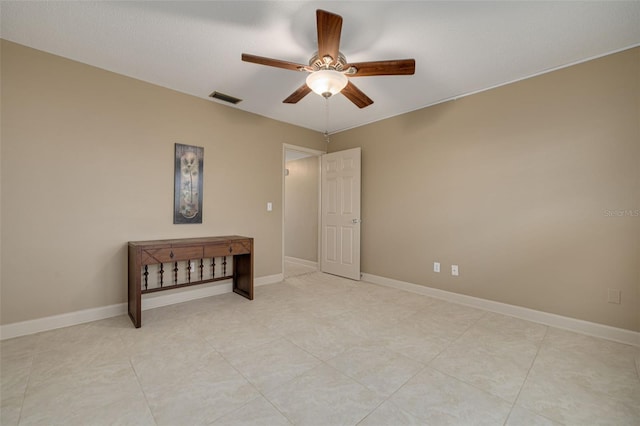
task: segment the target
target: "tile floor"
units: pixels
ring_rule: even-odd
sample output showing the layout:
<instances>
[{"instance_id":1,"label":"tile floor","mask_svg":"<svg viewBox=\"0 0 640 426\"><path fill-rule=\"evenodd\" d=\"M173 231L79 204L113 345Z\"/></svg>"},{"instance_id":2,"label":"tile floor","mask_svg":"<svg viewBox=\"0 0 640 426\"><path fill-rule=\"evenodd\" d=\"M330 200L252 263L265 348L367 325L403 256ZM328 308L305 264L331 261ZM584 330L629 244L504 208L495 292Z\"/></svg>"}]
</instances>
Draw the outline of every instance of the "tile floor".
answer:
<instances>
[{"instance_id":1,"label":"tile floor","mask_svg":"<svg viewBox=\"0 0 640 426\"><path fill-rule=\"evenodd\" d=\"M284 282L257 288L254 302L231 293L143 312L143 328L137 329L123 316L1 342L1 425L13 425L319 425L640 425L640 348L619 344L393 289L307 271L301 275L291 274Z\"/></svg>"},{"instance_id":2,"label":"tile floor","mask_svg":"<svg viewBox=\"0 0 640 426\"><path fill-rule=\"evenodd\" d=\"M317 268L291 261L285 260L284 265L284 277L287 278L308 273L317 271Z\"/></svg>"}]
</instances>

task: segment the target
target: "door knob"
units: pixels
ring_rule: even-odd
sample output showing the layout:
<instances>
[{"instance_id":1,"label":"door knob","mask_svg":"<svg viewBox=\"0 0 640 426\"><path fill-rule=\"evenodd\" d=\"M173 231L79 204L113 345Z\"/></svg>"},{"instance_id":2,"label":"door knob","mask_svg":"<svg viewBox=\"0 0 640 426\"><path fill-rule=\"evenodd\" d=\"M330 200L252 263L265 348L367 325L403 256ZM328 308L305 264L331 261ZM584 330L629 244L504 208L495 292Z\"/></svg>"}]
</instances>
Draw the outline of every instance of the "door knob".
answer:
<instances>
[{"instance_id":1,"label":"door knob","mask_svg":"<svg viewBox=\"0 0 640 426\"><path fill-rule=\"evenodd\" d=\"M356 218L352 220L352 223L357 224L362 222L361 219Z\"/></svg>"}]
</instances>

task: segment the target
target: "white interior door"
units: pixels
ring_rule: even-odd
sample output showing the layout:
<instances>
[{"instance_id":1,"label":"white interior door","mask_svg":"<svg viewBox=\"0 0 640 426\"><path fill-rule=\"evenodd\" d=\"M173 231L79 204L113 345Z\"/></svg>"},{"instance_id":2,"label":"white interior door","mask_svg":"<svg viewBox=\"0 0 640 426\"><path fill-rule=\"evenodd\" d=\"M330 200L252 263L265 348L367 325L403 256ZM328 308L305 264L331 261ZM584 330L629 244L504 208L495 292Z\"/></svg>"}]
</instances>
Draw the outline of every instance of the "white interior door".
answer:
<instances>
[{"instance_id":1,"label":"white interior door","mask_svg":"<svg viewBox=\"0 0 640 426\"><path fill-rule=\"evenodd\" d=\"M361 163L361 147L322 155L321 184L321 220L322 240L321 271L360 281L360 229Z\"/></svg>"}]
</instances>

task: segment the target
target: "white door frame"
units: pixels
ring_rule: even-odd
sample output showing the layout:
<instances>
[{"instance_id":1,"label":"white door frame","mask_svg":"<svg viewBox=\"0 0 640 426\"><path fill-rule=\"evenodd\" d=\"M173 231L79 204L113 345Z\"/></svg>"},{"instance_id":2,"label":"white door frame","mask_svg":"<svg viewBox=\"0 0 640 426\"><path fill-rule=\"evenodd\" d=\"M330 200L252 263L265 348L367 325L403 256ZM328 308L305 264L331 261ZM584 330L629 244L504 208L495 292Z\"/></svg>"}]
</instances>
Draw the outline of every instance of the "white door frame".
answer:
<instances>
[{"instance_id":1,"label":"white door frame","mask_svg":"<svg viewBox=\"0 0 640 426\"><path fill-rule=\"evenodd\" d=\"M282 254L281 252L282 263L281 267L283 278L284 280L285 248L285 181L286 159L286 151L291 150L306 153L316 157L318 162L318 181L317 185L318 189L318 235L317 259L315 259L320 269L321 251L321 201L322 197L321 188L321 156L327 152L289 144L283 142L281 175L282 181L282 192L281 220L282 236L281 234L282 246Z\"/></svg>"}]
</instances>

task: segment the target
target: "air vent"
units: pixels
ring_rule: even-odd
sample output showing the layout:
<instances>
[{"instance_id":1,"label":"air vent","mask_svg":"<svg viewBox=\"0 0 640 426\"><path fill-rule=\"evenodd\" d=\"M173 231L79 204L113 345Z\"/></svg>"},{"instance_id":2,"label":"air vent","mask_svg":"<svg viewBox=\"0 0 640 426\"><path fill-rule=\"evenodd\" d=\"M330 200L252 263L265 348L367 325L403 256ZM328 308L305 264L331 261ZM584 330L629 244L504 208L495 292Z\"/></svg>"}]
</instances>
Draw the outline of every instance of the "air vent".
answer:
<instances>
[{"instance_id":1,"label":"air vent","mask_svg":"<svg viewBox=\"0 0 640 426\"><path fill-rule=\"evenodd\" d=\"M232 96L228 95L215 91L209 95L210 97L226 102L234 104L237 104L243 100Z\"/></svg>"}]
</instances>

